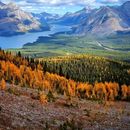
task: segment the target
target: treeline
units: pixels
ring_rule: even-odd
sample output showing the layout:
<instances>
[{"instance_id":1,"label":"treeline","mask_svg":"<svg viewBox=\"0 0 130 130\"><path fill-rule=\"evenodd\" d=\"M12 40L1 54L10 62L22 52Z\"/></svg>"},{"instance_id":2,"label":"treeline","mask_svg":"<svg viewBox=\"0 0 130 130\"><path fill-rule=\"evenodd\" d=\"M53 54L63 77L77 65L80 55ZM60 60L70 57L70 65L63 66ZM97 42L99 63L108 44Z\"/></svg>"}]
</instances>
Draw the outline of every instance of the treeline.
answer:
<instances>
[{"instance_id":1,"label":"treeline","mask_svg":"<svg viewBox=\"0 0 130 130\"><path fill-rule=\"evenodd\" d=\"M20 53L16 56L14 56L9 53L5 53L4 51L0 51L0 89L2 90L6 89L6 85L5 82L23 87L29 87L35 89L39 89L39 91L44 92L48 92L60 94L70 97L75 97L91 99L113 100L118 99L129 100L130 98L130 86L126 85L119 86L119 84L115 82L95 82L91 84L87 82L77 82L73 80L60 76L56 74L49 73L44 71L42 66L41 65L37 60L36 63L33 59L23 58L21 57ZM40 95L43 100L45 97L44 95Z\"/></svg>"},{"instance_id":2,"label":"treeline","mask_svg":"<svg viewBox=\"0 0 130 130\"><path fill-rule=\"evenodd\" d=\"M71 56L51 58L45 59L41 59L43 66L44 70L49 72L58 74L59 75L64 76L68 79L72 79L76 81L84 82L88 82L92 84L96 82L96 81L101 82L106 82L104 81L110 82L110 81L119 83L119 85L127 84L128 86L130 83L130 64L125 63L123 62L119 62L103 58L94 56L89 56L83 55L85 56Z\"/></svg>"}]
</instances>

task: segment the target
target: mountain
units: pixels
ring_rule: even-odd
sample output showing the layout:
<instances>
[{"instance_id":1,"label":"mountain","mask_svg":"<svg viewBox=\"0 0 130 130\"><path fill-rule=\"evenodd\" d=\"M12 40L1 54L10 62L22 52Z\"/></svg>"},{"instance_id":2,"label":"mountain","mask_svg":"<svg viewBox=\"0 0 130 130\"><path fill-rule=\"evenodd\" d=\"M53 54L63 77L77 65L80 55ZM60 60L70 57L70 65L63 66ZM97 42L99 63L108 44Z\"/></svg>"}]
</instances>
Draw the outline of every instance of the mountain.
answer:
<instances>
[{"instance_id":1,"label":"mountain","mask_svg":"<svg viewBox=\"0 0 130 130\"><path fill-rule=\"evenodd\" d=\"M121 7L121 8L125 14L129 17L130 17L130 1L128 1L124 3Z\"/></svg>"},{"instance_id":2,"label":"mountain","mask_svg":"<svg viewBox=\"0 0 130 130\"><path fill-rule=\"evenodd\" d=\"M54 20L59 18L60 16L57 14L51 14L46 12L42 12L41 15L41 16L45 18L46 21Z\"/></svg>"},{"instance_id":3,"label":"mountain","mask_svg":"<svg viewBox=\"0 0 130 130\"><path fill-rule=\"evenodd\" d=\"M28 32L40 31L44 30L48 30L49 28L46 24L42 24L29 13L26 12L22 10L16 5L13 3L5 4L1 2L0 3L0 35L3 36L9 36L13 35L20 34Z\"/></svg>"},{"instance_id":4,"label":"mountain","mask_svg":"<svg viewBox=\"0 0 130 130\"><path fill-rule=\"evenodd\" d=\"M89 34L102 36L103 35L117 34L117 32L127 32L125 31L129 32L130 30L130 1L129 1L120 6L116 6L111 7L107 6L101 7L99 9L95 9L90 12L88 16L81 21L79 22L82 23L73 28L73 33L82 35L86 35Z\"/></svg>"},{"instance_id":5,"label":"mountain","mask_svg":"<svg viewBox=\"0 0 130 130\"><path fill-rule=\"evenodd\" d=\"M41 14L31 13L34 18L38 20L36 21L38 21L42 24L44 24L48 25L46 20L45 17L44 18Z\"/></svg>"},{"instance_id":6,"label":"mountain","mask_svg":"<svg viewBox=\"0 0 130 130\"><path fill-rule=\"evenodd\" d=\"M91 9L87 8L83 8L83 9L74 13L67 12L64 16L56 20L55 23L63 25L76 25L80 23L82 21L87 18L88 15L91 11Z\"/></svg>"},{"instance_id":7,"label":"mountain","mask_svg":"<svg viewBox=\"0 0 130 130\"><path fill-rule=\"evenodd\" d=\"M45 12L43 12L39 14L33 13L32 14L36 19L42 23L50 23L56 20L60 17L58 14L52 14Z\"/></svg>"},{"instance_id":8,"label":"mountain","mask_svg":"<svg viewBox=\"0 0 130 130\"><path fill-rule=\"evenodd\" d=\"M5 4L0 1L0 6L4 6Z\"/></svg>"}]
</instances>

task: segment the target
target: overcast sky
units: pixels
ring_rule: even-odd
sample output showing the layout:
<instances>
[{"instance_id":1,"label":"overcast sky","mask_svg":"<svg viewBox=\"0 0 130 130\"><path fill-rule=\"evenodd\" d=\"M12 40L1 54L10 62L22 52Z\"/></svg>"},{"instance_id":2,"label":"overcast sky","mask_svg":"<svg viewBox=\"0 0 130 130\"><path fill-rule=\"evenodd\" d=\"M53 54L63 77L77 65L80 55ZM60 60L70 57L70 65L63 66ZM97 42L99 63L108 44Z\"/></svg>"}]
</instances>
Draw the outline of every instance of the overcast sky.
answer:
<instances>
[{"instance_id":1,"label":"overcast sky","mask_svg":"<svg viewBox=\"0 0 130 130\"><path fill-rule=\"evenodd\" d=\"M0 0L5 3L14 2L17 4L23 9L29 12L42 12L46 11L44 12L54 13L63 14L67 12L74 12L83 8L84 7L98 8L99 7L105 5L119 5L129 0Z\"/></svg>"}]
</instances>

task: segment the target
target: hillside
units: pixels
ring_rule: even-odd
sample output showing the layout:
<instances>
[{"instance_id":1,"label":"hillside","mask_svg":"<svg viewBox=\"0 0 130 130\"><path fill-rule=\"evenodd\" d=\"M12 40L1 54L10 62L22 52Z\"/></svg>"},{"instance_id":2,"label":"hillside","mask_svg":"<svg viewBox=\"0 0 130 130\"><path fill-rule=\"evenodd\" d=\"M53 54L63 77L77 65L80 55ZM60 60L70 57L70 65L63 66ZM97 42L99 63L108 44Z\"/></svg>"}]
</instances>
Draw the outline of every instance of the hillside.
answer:
<instances>
[{"instance_id":1,"label":"hillside","mask_svg":"<svg viewBox=\"0 0 130 130\"><path fill-rule=\"evenodd\" d=\"M63 98L58 99L54 102L50 102L43 104L42 104L37 100L30 97L24 94L15 95L11 93L0 91L0 101L1 99L0 106L0 129L3 130L9 129L12 130L24 129L25 130L35 129L42 130L69 130L67 129L74 130L72 129L77 130L96 129L100 128L105 129L114 129L129 130L130 125L129 120L130 122L130 111L129 113L130 107L130 103L128 102L109 102L105 105L101 103L96 101L92 101L80 100L75 99L74 103L79 105L75 106L72 106L66 105L67 100ZM25 88L20 88L21 90Z\"/></svg>"},{"instance_id":2,"label":"hillside","mask_svg":"<svg viewBox=\"0 0 130 130\"><path fill-rule=\"evenodd\" d=\"M124 125L123 130L129 129L129 114L130 103L121 101L130 101L130 87L126 79L128 79L130 75L129 70L130 65L125 63L120 63L109 60L102 58L88 56L78 57L53 58L48 60L44 59L39 60L35 60L31 58L25 57L27 58L22 57L20 52L16 55L12 55L11 53L0 50L0 112L0 129L4 130L7 129L15 130L20 129L28 130L31 129L38 129L65 130L72 129L76 130L95 129L100 127L105 129L108 128L117 128L121 129ZM78 82L73 80L68 77L66 78L57 74L47 72L48 67L52 68L53 67L63 75L63 71L68 73L68 76L72 76L72 73L76 75L80 74L85 75L89 75L81 71L75 74L73 70L77 71L77 64L80 68L88 66L90 70L95 72L101 74L103 70L105 74L108 66L111 70L110 74L115 73L116 75L119 69L120 71L119 76L115 77L120 81L120 77L124 80L123 84L114 81L113 76L111 78L109 83L107 80L107 76L105 82L97 81L90 84L89 82ZM63 68L68 64L69 73ZM104 65L106 66L105 70L103 69ZM84 64L80 61L85 61ZM71 68L72 64L74 69ZM94 76L94 73L91 74ZM59 67L59 63L61 66ZM93 68L95 65L95 69ZM99 70L98 72L95 70ZM114 112L114 114L110 114Z\"/></svg>"},{"instance_id":3,"label":"hillside","mask_svg":"<svg viewBox=\"0 0 130 130\"><path fill-rule=\"evenodd\" d=\"M22 58L20 52L19 52L17 56L14 56L7 52L1 51L0 54L0 67L1 71L0 75L1 83L4 84L5 81L12 84L16 85L20 85L22 87L30 87L35 89L39 89L42 91L48 90L56 92L62 94L66 93L68 95L76 96L77 94L77 89L79 89L79 94L83 95L80 93L80 89L87 89L90 91L94 89L99 86L102 87L106 87L110 85L113 89L114 86L117 92L119 88L120 90L122 85L129 85L130 75L129 70L130 72L130 65L122 62L120 63L102 58L91 56L80 56L72 57L54 58L47 60L41 59L41 61L28 58ZM6 85L1 85L1 89L5 89L5 86ZM89 93L90 95L93 93ZM86 94L88 93L83 93Z\"/></svg>"},{"instance_id":4,"label":"hillside","mask_svg":"<svg viewBox=\"0 0 130 130\"><path fill-rule=\"evenodd\" d=\"M43 66L44 70L49 71L47 72L55 73L59 75L67 77L68 79L72 79L76 81L87 82L94 84L97 80L99 82L103 82L107 81L110 82L110 81L114 82L115 81L119 83L121 85L130 83L130 76L129 72L128 72L130 68L130 64L125 63L107 59L100 57L88 55L78 56L68 56L64 57L48 58L45 61L43 58Z\"/></svg>"},{"instance_id":5,"label":"hillside","mask_svg":"<svg viewBox=\"0 0 130 130\"><path fill-rule=\"evenodd\" d=\"M46 24L42 23L42 24L37 20L29 13L26 12L22 10L16 5L13 3L5 4L1 3L0 6L0 35L3 36L9 36L13 35L22 34L28 32L41 31L45 30L49 30L49 26L45 23Z\"/></svg>"}]
</instances>

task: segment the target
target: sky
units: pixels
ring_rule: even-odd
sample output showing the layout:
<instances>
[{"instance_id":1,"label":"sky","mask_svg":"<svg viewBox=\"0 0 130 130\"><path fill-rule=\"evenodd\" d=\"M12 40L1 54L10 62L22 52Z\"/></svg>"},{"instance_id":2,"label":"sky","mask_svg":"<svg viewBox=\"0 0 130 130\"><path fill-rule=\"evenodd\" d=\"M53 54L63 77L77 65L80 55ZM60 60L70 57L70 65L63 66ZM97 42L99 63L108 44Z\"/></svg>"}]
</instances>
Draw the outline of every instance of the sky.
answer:
<instances>
[{"instance_id":1,"label":"sky","mask_svg":"<svg viewBox=\"0 0 130 130\"><path fill-rule=\"evenodd\" d=\"M64 14L67 12L74 12L80 10L85 7L94 8L100 8L98 7L107 5L111 6L116 5L120 5L125 2L129 0L1 0L1 2L5 3L14 2L18 5L24 10L28 12L32 12L36 13L45 12L59 14L63 15Z\"/></svg>"}]
</instances>

